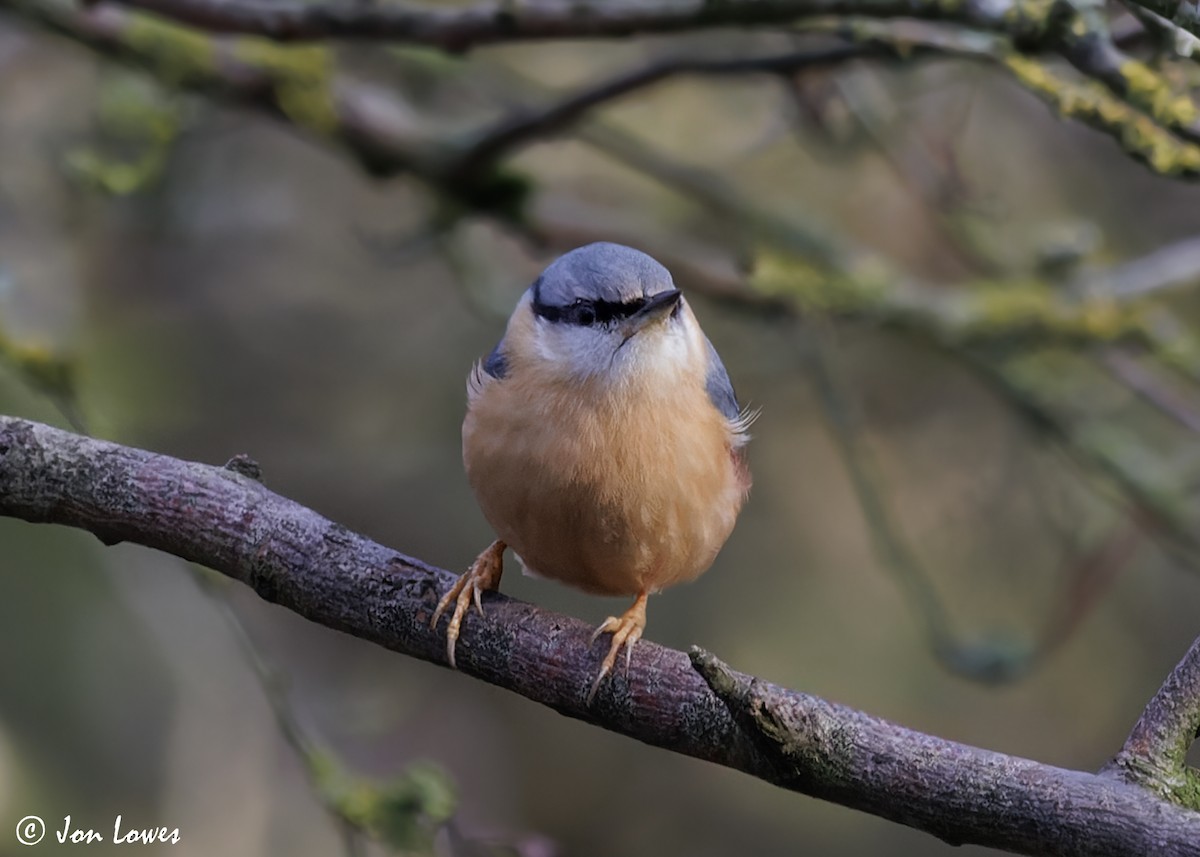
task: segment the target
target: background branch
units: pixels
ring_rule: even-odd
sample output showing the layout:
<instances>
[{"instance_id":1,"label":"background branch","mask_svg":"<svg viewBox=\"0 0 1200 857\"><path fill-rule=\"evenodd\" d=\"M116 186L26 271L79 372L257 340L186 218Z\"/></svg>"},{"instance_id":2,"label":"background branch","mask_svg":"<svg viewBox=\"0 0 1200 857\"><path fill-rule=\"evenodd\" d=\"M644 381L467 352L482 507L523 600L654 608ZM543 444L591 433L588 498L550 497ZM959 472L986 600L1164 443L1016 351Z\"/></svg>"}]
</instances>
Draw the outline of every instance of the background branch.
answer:
<instances>
[{"instance_id":1,"label":"background branch","mask_svg":"<svg viewBox=\"0 0 1200 857\"><path fill-rule=\"evenodd\" d=\"M1177 26L1194 35L1200 35L1200 16L1195 5L1184 0L1130 0L1140 6L1160 16L1172 24Z\"/></svg>"},{"instance_id":2,"label":"background branch","mask_svg":"<svg viewBox=\"0 0 1200 857\"><path fill-rule=\"evenodd\" d=\"M1026 38L1036 38L1049 15L1069 16L1073 9L1066 3L1050 3L1038 8L973 1L951 6L927 0L734 0L713 5L702 0L616 0L612 2L575 2L560 0L523 0L519 3L487 2L456 8L437 8L412 5L361 6L340 2L297 3L287 2L225 2L207 0L120 0L122 5L147 11L213 32L257 35L279 41L350 38L415 43L456 51L499 42L553 39L606 38L722 27L747 27L785 24L812 16L860 13L880 17L909 17L959 20L1007 29Z\"/></svg>"},{"instance_id":3,"label":"background branch","mask_svg":"<svg viewBox=\"0 0 1200 857\"><path fill-rule=\"evenodd\" d=\"M1029 854L1098 855L1200 855L1200 814L1113 777L1064 770L923 735L868 715L732 671L705 653L692 654L698 673L684 654L645 641L634 649L631 667L607 682L591 708L585 696L600 653L589 641L585 623L495 594L485 620L471 617L457 649L462 671L577 718L666 749L735 768L778 785L881 815L958 843L988 844ZM444 663L443 635L427 627L432 605L453 576L361 537L232 470L190 463L4 416L0 421L0 514L87 529L107 544L131 540L205 564L252 587L260 596L324 625L424 660ZM1158 698L1173 696L1194 716L1197 644Z\"/></svg>"}]
</instances>

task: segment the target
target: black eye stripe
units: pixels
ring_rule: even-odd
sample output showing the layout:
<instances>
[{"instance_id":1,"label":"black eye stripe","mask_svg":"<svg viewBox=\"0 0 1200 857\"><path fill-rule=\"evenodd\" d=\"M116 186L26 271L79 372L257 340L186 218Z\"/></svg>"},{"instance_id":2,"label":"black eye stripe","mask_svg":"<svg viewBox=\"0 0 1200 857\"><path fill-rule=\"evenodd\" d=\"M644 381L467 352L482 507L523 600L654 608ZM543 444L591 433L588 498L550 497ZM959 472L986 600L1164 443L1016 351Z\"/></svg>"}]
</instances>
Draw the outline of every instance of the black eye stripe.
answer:
<instances>
[{"instance_id":1,"label":"black eye stripe","mask_svg":"<svg viewBox=\"0 0 1200 857\"><path fill-rule=\"evenodd\" d=\"M535 290L533 308L535 314L551 322L563 322L579 326L608 325L615 321L630 317L642 308L647 301L643 298L638 298L628 302L578 300L566 306L557 306L540 303L538 291Z\"/></svg>"}]
</instances>

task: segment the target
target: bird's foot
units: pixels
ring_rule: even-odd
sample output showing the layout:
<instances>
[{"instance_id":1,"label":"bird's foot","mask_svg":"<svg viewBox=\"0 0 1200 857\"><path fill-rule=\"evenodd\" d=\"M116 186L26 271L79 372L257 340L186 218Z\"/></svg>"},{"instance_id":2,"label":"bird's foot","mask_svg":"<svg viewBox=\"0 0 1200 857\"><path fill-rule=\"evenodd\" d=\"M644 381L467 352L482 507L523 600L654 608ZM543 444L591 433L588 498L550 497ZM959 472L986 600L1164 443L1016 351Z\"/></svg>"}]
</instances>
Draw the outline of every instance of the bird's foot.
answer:
<instances>
[{"instance_id":1,"label":"bird's foot","mask_svg":"<svg viewBox=\"0 0 1200 857\"><path fill-rule=\"evenodd\" d=\"M628 668L631 659L633 646L641 637L646 624L646 605L648 593L643 592L629 609L620 617L609 617L597 628L592 637L593 643L601 634L612 632L612 639L609 651L602 664L599 672L590 689L587 700L589 705L594 698L602 680L610 673L623 646L626 654L626 667Z\"/></svg>"},{"instance_id":2,"label":"bird's foot","mask_svg":"<svg viewBox=\"0 0 1200 857\"><path fill-rule=\"evenodd\" d=\"M447 631L447 653L449 665L456 669L455 650L462 620L473 601L481 617L483 613L481 598L482 591L498 590L503 568L503 553L506 547L504 542L496 540L477 557L467 572L460 576L451 588L440 600L434 612L430 627L435 629L441 616L454 604Z\"/></svg>"}]
</instances>

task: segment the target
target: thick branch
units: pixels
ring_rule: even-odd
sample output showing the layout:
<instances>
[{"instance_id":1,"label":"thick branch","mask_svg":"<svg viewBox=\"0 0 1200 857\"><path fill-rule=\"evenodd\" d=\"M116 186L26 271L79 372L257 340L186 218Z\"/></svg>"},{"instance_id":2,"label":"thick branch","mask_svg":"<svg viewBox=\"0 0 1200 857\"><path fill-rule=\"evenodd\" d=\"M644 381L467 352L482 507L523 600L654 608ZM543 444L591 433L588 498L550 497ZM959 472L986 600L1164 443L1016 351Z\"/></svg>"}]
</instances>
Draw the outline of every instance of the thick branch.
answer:
<instances>
[{"instance_id":1,"label":"thick branch","mask_svg":"<svg viewBox=\"0 0 1200 857\"><path fill-rule=\"evenodd\" d=\"M979 829L995 829L995 819L989 809L997 804L1018 807L1021 814L1056 816L1057 810L1037 807L1048 769L1043 765L938 739L827 701L791 691L733 671L712 656L694 648L693 662L739 723L776 762L780 784L930 832L955 845L976 842ZM1061 829L1040 841L1035 853L1061 855L1110 853L1092 844L1082 845L1082 831ZM1097 805L1061 809L1082 824L1101 823L1107 810ZM1173 846L1146 842L1144 855L1174 853ZM1200 842L1181 843L1185 853L1200 853ZM1091 774L1056 771L1059 776L1095 779ZM912 800L912 783L920 783L921 798Z\"/></svg>"},{"instance_id":2,"label":"thick branch","mask_svg":"<svg viewBox=\"0 0 1200 857\"><path fill-rule=\"evenodd\" d=\"M618 671L590 708L585 699L604 644L591 645L586 624L500 595L489 596L486 619L471 615L457 646L462 671L574 717L670 750L738 769L777 785L872 812L952 841L985 844L1030 854L1200 856L1200 815L1116 778L1060 769L924 735L850 709L733 672L706 655L695 656L703 679L684 654L644 641L635 648L629 671ZM317 622L421 659L445 663L444 632L428 629L432 606L452 575L368 540L269 490L240 473L91 439L19 419L0 416L0 513L34 522L66 524L90 531L106 543L132 541L202 563L252 587L259 595Z\"/></svg>"}]
</instances>

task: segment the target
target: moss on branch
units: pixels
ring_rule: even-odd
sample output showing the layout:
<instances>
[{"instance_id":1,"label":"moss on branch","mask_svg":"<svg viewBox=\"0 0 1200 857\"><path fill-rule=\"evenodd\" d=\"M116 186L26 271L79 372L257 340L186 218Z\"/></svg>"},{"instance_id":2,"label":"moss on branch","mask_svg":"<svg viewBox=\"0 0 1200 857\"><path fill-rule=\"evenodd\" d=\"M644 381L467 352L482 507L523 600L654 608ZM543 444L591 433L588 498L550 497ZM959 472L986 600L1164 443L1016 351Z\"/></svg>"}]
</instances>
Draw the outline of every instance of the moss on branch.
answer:
<instances>
[{"instance_id":1,"label":"moss on branch","mask_svg":"<svg viewBox=\"0 0 1200 857\"><path fill-rule=\"evenodd\" d=\"M1115 139L1125 151L1157 172L1164 175L1193 178L1200 174L1200 146L1181 141L1149 116L1137 110L1101 85L1092 81L1076 82L1068 80L1040 60L1014 53L1002 59L1002 64L1022 86L1043 100L1061 117L1077 120L1104 132ZM1143 92L1157 86L1150 77L1134 72L1133 77ZM1185 114L1185 109L1168 101L1162 108L1180 115Z\"/></svg>"},{"instance_id":2,"label":"moss on branch","mask_svg":"<svg viewBox=\"0 0 1200 857\"><path fill-rule=\"evenodd\" d=\"M1026 343L1031 339L1045 343L1105 344L1124 340L1147 341L1148 335L1140 304L1121 303L1105 295L1071 297L1038 280L968 283L961 287L941 289L888 276L868 265L855 272L825 272L801 260L769 252L760 254L749 283L760 295L792 299L800 311L864 318L891 327L915 330L947 345L964 346L1003 342Z\"/></svg>"}]
</instances>

